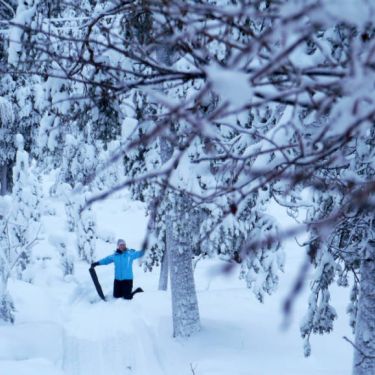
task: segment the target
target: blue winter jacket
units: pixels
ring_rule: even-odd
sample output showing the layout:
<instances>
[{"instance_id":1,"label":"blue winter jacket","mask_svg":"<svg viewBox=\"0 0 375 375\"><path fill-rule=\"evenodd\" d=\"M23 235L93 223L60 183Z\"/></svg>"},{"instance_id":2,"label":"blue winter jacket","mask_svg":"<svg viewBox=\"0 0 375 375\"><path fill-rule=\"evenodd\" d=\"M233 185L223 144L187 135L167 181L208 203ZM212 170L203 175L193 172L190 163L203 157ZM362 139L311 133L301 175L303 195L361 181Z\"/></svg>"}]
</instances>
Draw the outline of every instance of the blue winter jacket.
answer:
<instances>
[{"instance_id":1,"label":"blue winter jacket","mask_svg":"<svg viewBox=\"0 0 375 375\"><path fill-rule=\"evenodd\" d=\"M101 265L106 265L114 262L115 268L115 280L133 280L133 275L132 264L134 260L143 256L146 251L136 251L133 249L128 249L122 252L118 250L113 254L106 257L97 262Z\"/></svg>"}]
</instances>

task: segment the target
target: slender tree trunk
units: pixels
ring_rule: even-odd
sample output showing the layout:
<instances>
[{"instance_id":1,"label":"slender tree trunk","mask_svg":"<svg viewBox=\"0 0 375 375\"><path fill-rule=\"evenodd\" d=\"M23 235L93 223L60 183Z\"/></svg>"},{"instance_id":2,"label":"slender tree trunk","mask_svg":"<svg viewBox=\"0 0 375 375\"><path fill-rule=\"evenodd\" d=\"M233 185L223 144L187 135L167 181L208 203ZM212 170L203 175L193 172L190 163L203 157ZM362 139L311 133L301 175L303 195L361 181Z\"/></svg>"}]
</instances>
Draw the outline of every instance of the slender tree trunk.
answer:
<instances>
[{"instance_id":1,"label":"slender tree trunk","mask_svg":"<svg viewBox=\"0 0 375 375\"><path fill-rule=\"evenodd\" d=\"M159 290L163 290L166 291L168 286L169 259L167 246L165 243L165 250L161 262L161 266L159 278ZM173 153L173 148L164 137L159 137L161 162L165 163L169 160Z\"/></svg>"},{"instance_id":2,"label":"slender tree trunk","mask_svg":"<svg viewBox=\"0 0 375 375\"><path fill-rule=\"evenodd\" d=\"M0 182L1 186L0 191L0 195L2 196L6 195L8 191L7 176L8 169L8 165L5 163L0 166Z\"/></svg>"},{"instance_id":3,"label":"slender tree trunk","mask_svg":"<svg viewBox=\"0 0 375 375\"><path fill-rule=\"evenodd\" d=\"M191 203L187 197L174 196L173 203L173 209L166 219L167 246L169 257L172 300L173 328L173 337L188 337L200 330L200 321L198 303L196 294L192 263L191 234L187 219Z\"/></svg>"},{"instance_id":4,"label":"slender tree trunk","mask_svg":"<svg viewBox=\"0 0 375 375\"><path fill-rule=\"evenodd\" d=\"M159 290L166 291L168 287L168 277L169 263L168 258L167 249L166 249L163 255L161 263L161 266L159 278Z\"/></svg>"},{"instance_id":5,"label":"slender tree trunk","mask_svg":"<svg viewBox=\"0 0 375 375\"><path fill-rule=\"evenodd\" d=\"M361 276L357 318L356 316L355 338L355 346L353 370L353 375L364 375L375 374L375 240L369 243L364 259L361 261L360 272L360 278Z\"/></svg>"}]
</instances>

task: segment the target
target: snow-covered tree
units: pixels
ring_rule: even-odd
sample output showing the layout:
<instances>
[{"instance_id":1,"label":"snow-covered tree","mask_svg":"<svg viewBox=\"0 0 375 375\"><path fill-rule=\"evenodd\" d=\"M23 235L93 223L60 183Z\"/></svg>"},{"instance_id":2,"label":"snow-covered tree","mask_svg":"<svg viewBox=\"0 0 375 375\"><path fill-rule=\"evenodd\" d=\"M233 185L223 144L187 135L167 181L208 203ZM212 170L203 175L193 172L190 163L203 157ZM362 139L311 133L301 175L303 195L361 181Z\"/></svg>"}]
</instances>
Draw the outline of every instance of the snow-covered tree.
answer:
<instances>
[{"instance_id":1,"label":"snow-covered tree","mask_svg":"<svg viewBox=\"0 0 375 375\"><path fill-rule=\"evenodd\" d=\"M216 38L208 42L207 36L203 33L209 22L204 18L195 18L197 10L193 7L190 19L181 24L198 49L204 50L203 58L196 59L190 48L186 49L178 40L177 44L168 46L171 42L169 38L179 26L182 9L178 7L171 13L166 9L156 7L156 11L147 9L146 5L131 4L128 8L120 11L129 11L130 17L120 13L109 20L112 31L122 32L119 21L125 22L132 37L132 43L138 46L136 50L131 50L128 46L118 45L118 40L110 36L109 45L103 45L99 36L108 32L105 25L108 9L102 8L93 24L90 33L97 36L92 45L91 55L93 59L91 64L83 64L79 72L84 75L83 80L90 84L96 80L100 95L101 90L116 91L121 78L129 81L135 92L131 91L124 96L132 96L135 101L134 116L139 122L137 139L128 142L128 146L124 147L126 156L127 147L131 153L138 155L138 163L133 164L132 177L136 179L144 172L153 174L156 167L166 165L166 171L159 182L161 188L152 188L149 182L137 183L139 197L148 195L146 199L150 202L151 217L160 218L164 215L155 213L154 207L174 211L174 203L181 194L190 205L189 213L197 212L198 217L203 217L193 205L202 204L201 191L212 190L214 186L220 186L224 190L238 179L237 175L227 176L226 172L220 176L208 177L205 182L199 182L206 177L195 172L191 177L183 176L182 170L189 164L190 157L196 165L202 164L204 170L211 162L207 160L202 162L196 159L207 157L212 159L212 166L215 171L215 159L221 160L227 155L223 142L236 142L236 137L247 134L237 130L250 125L246 118L251 114L246 107L239 124L236 116L227 125L224 118L217 116L227 105L231 111L238 111L248 100L246 91L251 87L244 82L241 86L241 94L245 95L234 107L228 104L228 98L235 101L240 98L237 94L232 98L223 93L222 87L227 81L225 68L219 66L230 53L232 39L240 38L245 44L254 31L261 33L264 22L254 22L250 31L237 33L235 26L227 33L227 22L217 24L217 34L228 37L228 46L224 43L220 44ZM163 224L155 220L151 224L156 230L157 238L169 243L177 242L179 234L173 222L168 220L167 214ZM153 134L159 135L171 145L173 152L163 160L154 156L154 151L159 147ZM161 83L165 82L161 96L157 91L147 95L137 89L141 82L148 85L157 84L159 92ZM144 53L143 48L150 48L160 55L169 55L168 59L157 65ZM246 254L246 249L241 248L247 241L247 236L241 237L238 231L234 231L232 240L237 240L238 252ZM182 228L196 228L197 221L186 215L179 215ZM125 56L125 65L111 66L108 50L112 54ZM227 216L227 210L224 206L218 219L209 230L215 231L215 227ZM269 267L270 262L267 256L258 256L265 261L264 270L274 271L276 267ZM219 129L217 139L206 141L212 135L208 129L213 127ZM204 16L214 9L211 3L207 3L202 9ZM161 261L163 252L156 246L154 253L156 261ZM224 167L242 169L241 164L235 160ZM221 131L226 127L234 132L226 140ZM241 194L223 198L231 207L230 199L241 200ZM221 192L212 201L212 206L221 205ZM256 143L253 138L259 137L256 131L250 132L250 144ZM188 118L192 105L196 105L195 118ZM156 115L162 119L168 115L167 126L163 125L163 120L154 121ZM246 79L245 74L238 74L235 83ZM173 100L183 104L180 109L174 108ZM117 72L117 81L109 75L110 71ZM163 36L161 40L154 40L154 34ZM164 203L162 197L157 197L161 192L167 199ZM177 254L171 254L166 246L169 259ZM159 21L163 19L173 21L169 24ZM169 231L169 237L176 236L175 240L167 241ZM184 260L191 263L191 256L186 256ZM181 288L180 283L174 283L174 288ZM139 100L146 102L147 106L138 104ZM265 121L268 128L275 123ZM252 267L256 262L243 263ZM197 241L189 241L195 246L199 246ZM257 7L253 14L259 18ZM238 66L234 65L229 68L236 71ZM244 146L239 151L241 156L245 150ZM240 221L235 220L236 225L243 226ZM73 63L76 56L69 55ZM263 115L261 109L254 112ZM172 164L178 170L174 174ZM183 159L182 168L177 166ZM231 204L236 207L241 201ZM195 296L195 291L191 287L191 293ZM154 110L158 105L162 110ZM249 157L249 167L253 160ZM158 80L151 77L161 76ZM134 23L134 18L141 22ZM161 47L166 42L167 48ZM92 75L93 68L97 74ZM197 231L190 230L191 235ZM212 69L208 66L212 61ZM179 328L176 332L184 332ZM156 18L152 16L159 12ZM240 22L246 24L246 19ZM120 62L117 57L114 62ZM248 228L254 227L249 223ZM163 186L169 185L167 190ZM83 43L83 48L88 47ZM169 220L173 220L170 214Z\"/></svg>"},{"instance_id":2,"label":"snow-covered tree","mask_svg":"<svg viewBox=\"0 0 375 375\"><path fill-rule=\"evenodd\" d=\"M109 192L131 185L137 196L149 202L150 227L155 230L154 239L167 242L169 224L160 223L160 218L167 217L169 207L178 210L174 213L182 220L177 207L187 207L186 212L201 211L206 242L197 241L197 246L208 253L219 251L231 257L238 248L244 276L259 298L275 287L277 269L283 264L279 244L283 236L264 212L270 199L274 199L294 214L301 203L309 207L307 225L311 236L309 258L318 269L308 314L303 327L303 336L308 337L311 332L330 331L335 313L329 302L329 285L337 275L344 285L347 269L362 272L352 294L352 311L357 311L356 325L363 328L368 318L364 316L361 298L367 296L370 251L364 250L372 240L374 223L370 220L373 207L373 124L375 115L373 98L374 78L374 50L373 4L368 1L327 2L322 0L183 2L172 0L167 3L150 0L146 2L112 3L100 2L88 16L87 26L70 40L76 48L54 48L67 39L53 29L43 29L38 23L33 30L34 49L48 56L50 62L47 68L36 53L35 71L81 87L74 92L88 98L108 96L117 100L105 107L114 115L115 123L124 117L136 122L134 133L114 155L113 161L125 156L127 177ZM356 350L366 359L355 363L356 371L369 371L375 361L370 340L361 340L358 332L358 344ZM172 151L165 159L161 157L160 139L165 139ZM92 124L101 117L89 112L86 120L76 127ZM163 253L156 246L151 261L160 262ZM45 50L44 35L49 37L51 50ZM226 240L222 250L216 246L221 238ZM13 57L23 53L15 45ZM312 198L305 204L302 200L305 194ZM57 104L52 117L60 114ZM20 41L24 34L20 30L17 34ZM123 115L111 112L123 109ZM98 125L98 135L104 129Z\"/></svg>"},{"instance_id":3,"label":"snow-covered tree","mask_svg":"<svg viewBox=\"0 0 375 375\"><path fill-rule=\"evenodd\" d=\"M96 248L96 241L97 237L96 230L96 219L91 207L83 211L88 194L83 188L81 184L77 184L77 189L75 192L70 185L65 183L60 186L57 190L58 196L62 198L64 202L65 210L67 221L67 231L75 233L76 237L77 251L78 258L87 262L91 263L96 256L95 252ZM66 244L61 242L57 237L54 241L54 245L59 251L62 261L68 269L71 267L72 255L66 252Z\"/></svg>"},{"instance_id":4,"label":"snow-covered tree","mask_svg":"<svg viewBox=\"0 0 375 375\"><path fill-rule=\"evenodd\" d=\"M10 202L7 201L6 197L0 197L0 267L0 321L14 323L14 316L15 308L14 303L7 289L8 281L10 277L12 265L12 258L8 234L9 212Z\"/></svg>"},{"instance_id":5,"label":"snow-covered tree","mask_svg":"<svg viewBox=\"0 0 375 375\"><path fill-rule=\"evenodd\" d=\"M336 312L330 301L330 288L335 282L344 287L351 285L352 289L349 311L351 315L351 324L355 332L356 340L354 367L354 373L362 374L371 372L374 364L371 359L373 354L371 343L371 319L368 313L371 309L373 299L368 291L372 286L372 273L371 269L374 232L373 208L361 203L359 206L356 200L362 201L362 194L368 194L367 190L374 176L374 169L371 161L374 156L374 124L370 130L358 135L345 147L337 152L341 153L339 164L328 169L324 166L316 175L320 184L326 188L313 192L308 213L308 222L322 223L326 225L312 225L310 230L309 253L313 264L317 270L313 281L308 313L302 326L302 333L305 338L305 350L308 355L310 351L309 336L313 333L319 333L330 332L333 328L333 322L336 317ZM332 184L336 185L333 194ZM355 190L354 196L350 193Z\"/></svg>"},{"instance_id":6,"label":"snow-covered tree","mask_svg":"<svg viewBox=\"0 0 375 375\"><path fill-rule=\"evenodd\" d=\"M41 214L40 206L42 198L40 184L37 178L30 170L29 158L28 154L24 149L24 139L19 133L16 138L17 148L16 163L13 169L13 175L12 210L9 218L11 226L10 235L12 245L16 254L18 275L20 278L30 262L31 250L31 244L36 238L41 226L40 222Z\"/></svg>"},{"instance_id":7,"label":"snow-covered tree","mask_svg":"<svg viewBox=\"0 0 375 375\"><path fill-rule=\"evenodd\" d=\"M78 212L76 200L76 196L73 193L72 188L69 184L65 183L59 187L58 192L64 203L65 210L66 216L66 220L67 230L70 232L74 232L77 225L78 216Z\"/></svg>"},{"instance_id":8,"label":"snow-covered tree","mask_svg":"<svg viewBox=\"0 0 375 375\"><path fill-rule=\"evenodd\" d=\"M78 253L79 257L89 263L93 262L96 256L95 252L96 246L96 221L92 209L88 209L80 213L76 229Z\"/></svg>"},{"instance_id":9,"label":"snow-covered tree","mask_svg":"<svg viewBox=\"0 0 375 375\"><path fill-rule=\"evenodd\" d=\"M370 270L371 246L374 236L373 205L368 198L372 195L374 171L372 160L374 156L374 102L370 98L373 85L373 71L366 65L373 42L373 27L365 22L370 5L361 2L357 19L353 19L342 13L334 6L327 6L327 18L332 11L343 23L326 23L323 28L314 34L314 43L308 42L298 56L314 56L320 60L320 69L330 69L336 65L346 72L335 85L340 91L327 100L333 101L325 108L319 107L294 106L290 119L294 127L285 128L284 137L289 139L290 144L296 141L301 142L299 147L286 151L289 158L294 158L293 173L286 181L276 183L273 187L273 193L277 201L288 208L291 214L301 219L301 213L307 213L305 222L311 239L305 243L308 249L308 258L316 269L311 286L311 293L308 303L308 311L301 325L301 331L305 344L305 354L309 355L311 350L309 339L312 333L328 333L334 328L334 320L337 316L330 297L330 290L333 283L352 288L349 310L351 314L351 325L355 328L356 342L353 374L371 373L375 366L371 335L373 322L364 311L363 306L369 311L372 301L367 292L370 279L366 273ZM307 59L304 64L312 64L314 60Z\"/></svg>"},{"instance_id":10,"label":"snow-covered tree","mask_svg":"<svg viewBox=\"0 0 375 375\"><path fill-rule=\"evenodd\" d=\"M40 206L42 198L40 187L37 177L33 173L30 167L28 153L23 149L24 145L23 138L19 133L16 138L17 149L16 162L13 172L13 191L12 195L4 196L0 202L0 319L7 322L14 322L14 315L15 307L12 299L7 289L7 282L15 271L17 278L22 278L30 263L32 246L37 242L41 226L40 219L41 215Z\"/></svg>"}]
</instances>

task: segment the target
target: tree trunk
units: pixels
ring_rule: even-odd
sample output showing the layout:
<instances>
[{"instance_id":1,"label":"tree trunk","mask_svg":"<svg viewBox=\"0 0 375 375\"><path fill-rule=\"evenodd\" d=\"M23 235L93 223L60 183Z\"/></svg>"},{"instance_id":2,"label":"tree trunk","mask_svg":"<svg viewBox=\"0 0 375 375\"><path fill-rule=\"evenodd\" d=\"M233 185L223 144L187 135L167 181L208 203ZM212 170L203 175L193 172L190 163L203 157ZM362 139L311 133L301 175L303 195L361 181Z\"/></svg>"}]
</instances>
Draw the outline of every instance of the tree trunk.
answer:
<instances>
[{"instance_id":1,"label":"tree trunk","mask_svg":"<svg viewBox=\"0 0 375 375\"><path fill-rule=\"evenodd\" d=\"M191 203L188 198L175 195L173 197L173 209L166 219L166 224L167 250L169 255L170 273L172 300L173 328L173 337L188 337L200 330L200 321L199 312L192 266L191 232L188 219Z\"/></svg>"},{"instance_id":2,"label":"tree trunk","mask_svg":"<svg viewBox=\"0 0 375 375\"><path fill-rule=\"evenodd\" d=\"M191 203L187 197L173 195L172 214L166 216L166 248L162 260L159 283L159 290L166 290L168 281L168 271L170 271L170 278L172 298L173 332L173 337L187 337L200 330L200 320L192 264L192 237L195 233L192 229L189 214L191 207ZM170 159L173 153L173 146L163 137L159 138L160 146L161 159L164 164ZM168 47L164 46L160 46L157 50L157 59L164 64L170 67L173 51Z\"/></svg>"},{"instance_id":3,"label":"tree trunk","mask_svg":"<svg viewBox=\"0 0 375 375\"><path fill-rule=\"evenodd\" d=\"M8 191L7 176L8 169L8 165L5 163L0 166L0 182L1 186L0 191L0 195L2 196L6 195Z\"/></svg>"},{"instance_id":4,"label":"tree trunk","mask_svg":"<svg viewBox=\"0 0 375 375\"><path fill-rule=\"evenodd\" d=\"M168 270L169 266L167 250L165 250L161 262L161 266L159 278L159 290L166 291L168 287Z\"/></svg>"},{"instance_id":5,"label":"tree trunk","mask_svg":"<svg viewBox=\"0 0 375 375\"><path fill-rule=\"evenodd\" d=\"M360 272L360 278L361 276L357 318L356 316L355 338L355 346L353 370L353 375L364 375L375 374L375 242L373 241L369 243L364 259L361 261Z\"/></svg>"},{"instance_id":6,"label":"tree trunk","mask_svg":"<svg viewBox=\"0 0 375 375\"><path fill-rule=\"evenodd\" d=\"M168 286L169 259L167 246L166 244L164 253L161 262L161 266L159 278L159 290L166 291ZM173 148L164 137L159 137L160 151L160 155L162 163L166 163L171 157L173 153Z\"/></svg>"}]
</instances>

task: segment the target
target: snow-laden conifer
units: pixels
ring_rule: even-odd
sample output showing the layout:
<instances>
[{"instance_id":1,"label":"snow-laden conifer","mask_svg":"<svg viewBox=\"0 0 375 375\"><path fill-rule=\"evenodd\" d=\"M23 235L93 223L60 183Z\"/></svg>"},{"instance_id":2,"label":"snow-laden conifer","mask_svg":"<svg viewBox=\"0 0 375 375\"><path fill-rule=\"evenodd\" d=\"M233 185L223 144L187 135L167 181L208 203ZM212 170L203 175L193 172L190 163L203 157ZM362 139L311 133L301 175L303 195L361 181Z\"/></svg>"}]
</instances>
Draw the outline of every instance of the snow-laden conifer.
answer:
<instances>
[{"instance_id":1,"label":"snow-laden conifer","mask_svg":"<svg viewBox=\"0 0 375 375\"><path fill-rule=\"evenodd\" d=\"M96 249L96 220L91 208L90 208L83 211L79 214L79 218L77 222L76 232L77 238L77 242L78 254L81 259L89 263L93 262L96 257L95 251Z\"/></svg>"},{"instance_id":2,"label":"snow-laden conifer","mask_svg":"<svg viewBox=\"0 0 375 375\"><path fill-rule=\"evenodd\" d=\"M311 351L309 339L312 333L329 333L334 327L334 321L337 315L329 294L333 284L352 288L348 310L350 314L350 324L354 327L359 327L360 333L355 329L357 343L354 347L355 358L353 374L366 373L372 369L374 355L370 337L374 334L370 328L372 324L368 315L359 312L359 306L371 306L372 302L367 292L369 263L366 254L371 254L370 247L374 232L372 206L361 203L364 196L369 193L374 174L373 160L374 154L374 120L357 120L362 116L367 119L373 104L367 101L370 96L371 89L367 82L374 82L373 72L369 73L361 61L367 58L367 44L357 37L350 25L351 21L345 19L344 24L328 27L316 36L321 44L332 53L332 61L336 61L345 66L347 54L355 54L357 63L355 74L347 76L341 83L344 90L343 96L329 113L323 114L301 108L295 109L295 129L290 128L285 134L292 142L303 134L305 152L300 154L301 161L296 165L295 171L307 176L300 181L296 177L293 183L275 184L273 192L278 202L286 206L291 214L308 224L309 240L304 243L307 248L307 255L315 270L311 285L311 293L308 303L308 311L300 326L305 345L305 354L309 355ZM307 48L308 53L320 55L316 47L312 50ZM361 293L363 281L366 288ZM297 156L292 149L290 155ZM356 92L352 91L352 87L357 87ZM323 59L322 64L330 64ZM351 50L346 49L351 44Z\"/></svg>"},{"instance_id":3,"label":"snow-laden conifer","mask_svg":"<svg viewBox=\"0 0 375 375\"><path fill-rule=\"evenodd\" d=\"M25 148L34 157L34 146L35 136L40 117L35 103L36 89L39 79L34 76L27 77L23 76L13 76L6 75L1 78L0 96L4 95L0 101L2 102L0 112L3 112L0 116L0 131L1 135L0 140L0 168L2 187L2 194L11 191L12 183L12 171L15 161L17 149L14 142L14 136L18 133L23 135Z\"/></svg>"},{"instance_id":4,"label":"snow-laden conifer","mask_svg":"<svg viewBox=\"0 0 375 375\"><path fill-rule=\"evenodd\" d=\"M96 256L95 252L96 248L97 231L96 220L94 213L91 207L87 207L85 210L81 210L85 207L87 194L86 190L81 184L77 184L75 192L69 184L66 183L61 185L57 191L59 196L63 198L66 216L66 228L69 232L73 232L76 237L77 252L78 258L87 262L90 263L94 260ZM69 264L73 260L71 253L67 251L65 242L63 243L58 238L54 238L54 244L61 256L61 261L65 264L64 269L68 270L74 266Z\"/></svg>"},{"instance_id":5,"label":"snow-laden conifer","mask_svg":"<svg viewBox=\"0 0 375 375\"><path fill-rule=\"evenodd\" d=\"M15 305L7 289L9 279L11 274L13 259L12 249L10 248L9 227L9 212L10 204L9 199L0 197L0 321L12 323L14 322Z\"/></svg>"},{"instance_id":6,"label":"snow-laden conifer","mask_svg":"<svg viewBox=\"0 0 375 375\"><path fill-rule=\"evenodd\" d=\"M64 237L56 235L52 236L50 236L49 241L55 248L59 255L60 263L63 273L64 276L68 276L73 274L74 272L74 260L75 260L71 250L68 247L67 241Z\"/></svg>"},{"instance_id":7,"label":"snow-laden conifer","mask_svg":"<svg viewBox=\"0 0 375 375\"><path fill-rule=\"evenodd\" d=\"M77 225L78 215L77 203L76 202L77 198L73 193L73 188L68 184L66 183L61 185L58 191L63 201L66 215L66 220L67 230L70 232L74 232Z\"/></svg>"},{"instance_id":8,"label":"snow-laden conifer","mask_svg":"<svg viewBox=\"0 0 375 375\"><path fill-rule=\"evenodd\" d=\"M16 138L17 149L16 162L13 172L13 192L11 196L4 197L0 203L0 296L0 319L9 322L13 322L15 307L12 299L7 289L8 280L13 275L19 278L23 278L27 269L30 264L33 246L38 239L38 235L41 228L40 218L41 214L40 208L42 197L39 181L30 167L28 153L23 149L24 145L24 139L19 133Z\"/></svg>"},{"instance_id":9,"label":"snow-laden conifer","mask_svg":"<svg viewBox=\"0 0 375 375\"><path fill-rule=\"evenodd\" d=\"M77 156L78 149L80 145L80 139L79 135L74 136L68 133L65 137L65 142L62 155L62 159L59 178L59 182L62 182L74 187L76 183L79 182L75 173L75 169L73 169L73 163Z\"/></svg>"},{"instance_id":10,"label":"snow-laden conifer","mask_svg":"<svg viewBox=\"0 0 375 375\"><path fill-rule=\"evenodd\" d=\"M94 189L103 190L107 190L119 183L124 173L124 169L123 160L121 159L115 162L111 161L112 157L118 153L120 149L121 145L120 140L115 140L110 142L106 145L106 149L104 149L102 140L97 140L97 148L99 155L96 154L96 158L97 162L96 167L95 179L92 184Z\"/></svg>"},{"instance_id":11,"label":"snow-laden conifer","mask_svg":"<svg viewBox=\"0 0 375 375\"><path fill-rule=\"evenodd\" d=\"M18 277L21 277L30 262L32 245L37 238L41 225L40 221L41 215L41 206L42 196L40 184L37 177L33 173L30 166L28 153L24 149L24 139L19 133L16 137L17 148L16 163L13 169L12 209L9 217L10 233L10 241L15 253L13 257L16 261Z\"/></svg>"}]
</instances>

